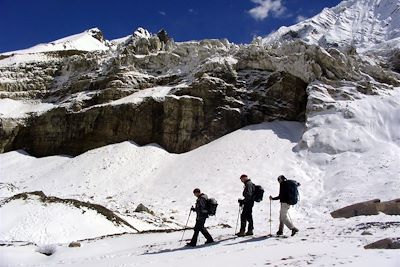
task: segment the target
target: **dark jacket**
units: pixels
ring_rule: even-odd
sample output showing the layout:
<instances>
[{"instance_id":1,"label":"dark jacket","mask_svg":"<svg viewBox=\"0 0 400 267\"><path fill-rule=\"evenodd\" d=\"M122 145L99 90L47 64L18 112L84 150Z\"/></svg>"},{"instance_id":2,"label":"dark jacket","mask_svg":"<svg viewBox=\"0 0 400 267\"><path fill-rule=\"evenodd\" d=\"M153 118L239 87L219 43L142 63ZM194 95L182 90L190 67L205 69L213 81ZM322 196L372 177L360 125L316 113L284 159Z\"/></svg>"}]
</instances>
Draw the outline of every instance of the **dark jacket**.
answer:
<instances>
[{"instance_id":1,"label":"dark jacket","mask_svg":"<svg viewBox=\"0 0 400 267\"><path fill-rule=\"evenodd\" d=\"M251 204L249 203L254 203L254 198L255 186L250 179L245 182L245 186L243 191L243 195L244 199L243 201L246 205L246 203Z\"/></svg>"},{"instance_id":2,"label":"dark jacket","mask_svg":"<svg viewBox=\"0 0 400 267\"><path fill-rule=\"evenodd\" d=\"M196 220L203 218L208 218L207 202L208 198L207 195L202 193L198 198L196 201L195 210L197 214Z\"/></svg>"},{"instance_id":3,"label":"dark jacket","mask_svg":"<svg viewBox=\"0 0 400 267\"><path fill-rule=\"evenodd\" d=\"M298 186L300 185L299 183L295 181L290 181L286 180L280 183L280 188L279 195L276 197L271 199L276 200L278 200L279 199L281 203L285 203L289 204L290 200L289 196L290 192L289 190L290 186L289 183L291 182L295 182Z\"/></svg>"}]
</instances>

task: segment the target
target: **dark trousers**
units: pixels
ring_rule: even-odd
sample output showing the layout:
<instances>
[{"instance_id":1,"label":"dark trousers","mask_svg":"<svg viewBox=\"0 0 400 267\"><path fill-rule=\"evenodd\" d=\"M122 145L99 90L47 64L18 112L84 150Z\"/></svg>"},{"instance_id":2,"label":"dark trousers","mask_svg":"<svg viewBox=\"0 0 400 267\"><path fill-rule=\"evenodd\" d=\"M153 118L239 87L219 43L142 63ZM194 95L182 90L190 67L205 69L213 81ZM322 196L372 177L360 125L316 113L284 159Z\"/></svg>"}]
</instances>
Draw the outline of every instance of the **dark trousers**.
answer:
<instances>
[{"instance_id":1,"label":"dark trousers","mask_svg":"<svg viewBox=\"0 0 400 267\"><path fill-rule=\"evenodd\" d=\"M254 205L253 201L249 203L245 203L243 206L243 208L241 216L241 226L240 231L244 232L246 228L246 224L248 221L248 231L252 231L254 229L253 224L252 209Z\"/></svg>"},{"instance_id":2,"label":"dark trousers","mask_svg":"<svg viewBox=\"0 0 400 267\"><path fill-rule=\"evenodd\" d=\"M198 218L197 220L196 218L196 223L194 229L194 233L190 243L194 244L194 246L197 242L199 232L201 232L207 240L208 241L212 241L213 239L209 233L206 229L204 225L205 225L206 218Z\"/></svg>"}]
</instances>

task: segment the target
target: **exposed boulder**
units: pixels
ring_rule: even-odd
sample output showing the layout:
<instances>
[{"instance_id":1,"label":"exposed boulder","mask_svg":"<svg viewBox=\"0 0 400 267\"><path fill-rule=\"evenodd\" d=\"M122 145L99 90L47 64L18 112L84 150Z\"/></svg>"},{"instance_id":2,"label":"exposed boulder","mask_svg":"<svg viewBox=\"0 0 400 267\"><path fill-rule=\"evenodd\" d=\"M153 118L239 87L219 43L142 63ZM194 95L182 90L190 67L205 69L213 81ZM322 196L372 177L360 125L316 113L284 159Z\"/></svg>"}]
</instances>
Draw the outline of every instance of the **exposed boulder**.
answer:
<instances>
[{"instance_id":1,"label":"exposed boulder","mask_svg":"<svg viewBox=\"0 0 400 267\"><path fill-rule=\"evenodd\" d=\"M333 218L348 218L357 216L368 215L376 215L382 212L388 215L400 215L400 199L395 199L390 201L382 202L378 199L374 199L369 201L358 203L339 209L330 213Z\"/></svg>"},{"instance_id":2,"label":"exposed boulder","mask_svg":"<svg viewBox=\"0 0 400 267\"><path fill-rule=\"evenodd\" d=\"M67 246L71 248L81 247L81 243L77 242L72 242Z\"/></svg>"},{"instance_id":3,"label":"exposed boulder","mask_svg":"<svg viewBox=\"0 0 400 267\"><path fill-rule=\"evenodd\" d=\"M339 209L330 213L333 218L349 218L357 216L368 215L377 215L379 214L378 205L381 201L379 199L376 199L372 200L355 204Z\"/></svg>"},{"instance_id":4,"label":"exposed boulder","mask_svg":"<svg viewBox=\"0 0 400 267\"><path fill-rule=\"evenodd\" d=\"M400 197L399 199L395 199L390 201L382 202L378 203L378 207L377 207L379 211L384 213L388 215L400 215Z\"/></svg>"},{"instance_id":5,"label":"exposed boulder","mask_svg":"<svg viewBox=\"0 0 400 267\"><path fill-rule=\"evenodd\" d=\"M136 207L135 212L144 212L148 213L152 215L154 215L154 212L141 203Z\"/></svg>"},{"instance_id":6,"label":"exposed boulder","mask_svg":"<svg viewBox=\"0 0 400 267\"><path fill-rule=\"evenodd\" d=\"M44 255L49 256L53 255L57 250L57 249L56 245L52 244L44 244L46 245L41 245L36 248L36 252L40 253Z\"/></svg>"},{"instance_id":7,"label":"exposed boulder","mask_svg":"<svg viewBox=\"0 0 400 267\"><path fill-rule=\"evenodd\" d=\"M369 231L364 231L360 234L364 236L369 235L374 235Z\"/></svg>"},{"instance_id":8,"label":"exposed boulder","mask_svg":"<svg viewBox=\"0 0 400 267\"><path fill-rule=\"evenodd\" d=\"M364 246L365 249L400 249L400 238L386 238Z\"/></svg>"}]
</instances>

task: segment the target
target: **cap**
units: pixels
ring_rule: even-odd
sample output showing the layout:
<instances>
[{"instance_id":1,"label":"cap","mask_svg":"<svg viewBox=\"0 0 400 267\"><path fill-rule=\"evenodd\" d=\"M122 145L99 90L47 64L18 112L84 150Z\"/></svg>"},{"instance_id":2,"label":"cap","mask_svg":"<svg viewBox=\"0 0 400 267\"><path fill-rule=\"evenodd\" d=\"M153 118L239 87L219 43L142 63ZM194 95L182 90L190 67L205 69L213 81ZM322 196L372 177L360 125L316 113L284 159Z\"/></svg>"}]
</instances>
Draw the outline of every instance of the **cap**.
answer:
<instances>
[{"instance_id":1,"label":"cap","mask_svg":"<svg viewBox=\"0 0 400 267\"><path fill-rule=\"evenodd\" d=\"M279 175L277 179L278 181L282 181L286 180L286 177L284 175L280 175L280 177Z\"/></svg>"}]
</instances>

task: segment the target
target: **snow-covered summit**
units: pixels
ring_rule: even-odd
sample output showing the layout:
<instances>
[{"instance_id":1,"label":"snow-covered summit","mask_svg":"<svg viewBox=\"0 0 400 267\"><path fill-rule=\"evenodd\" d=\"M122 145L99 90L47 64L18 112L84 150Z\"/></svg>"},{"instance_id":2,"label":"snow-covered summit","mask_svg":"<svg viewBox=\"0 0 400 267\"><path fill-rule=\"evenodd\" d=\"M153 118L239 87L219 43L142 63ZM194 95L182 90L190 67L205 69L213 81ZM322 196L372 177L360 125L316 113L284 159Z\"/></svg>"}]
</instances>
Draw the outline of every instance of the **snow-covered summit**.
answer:
<instances>
[{"instance_id":1,"label":"snow-covered summit","mask_svg":"<svg viewBox=\"0 0 400 267\"><path fill-rule=\"evenodd\" d=\"M103 33L97 28L92 28L80 33L76 34L53 41L48 43L36 45L30 48L19 50L2 53L1 55L26 54L39 53L55 51L72 50L89 51L104 50L108 50L109 48L106 44L106 42L103 37Z\"/></svg>"},{"instance_id":2,"label":"snow-covered summit","mask_svg":"<svg viewBox=\"0 0 400 267\"><path fill-rule=\"evenodd\" d=\"M326 8L319 14L311 18L290 27L282 27L262 40L264 44L271 44L298 39L301 39L310 44L316 44L325 47L344 47L353 46L360 51L368 50L376 46L400 37L400 1L396 0L347 0L332 8Z\"/></svg>"}]
</instances>

